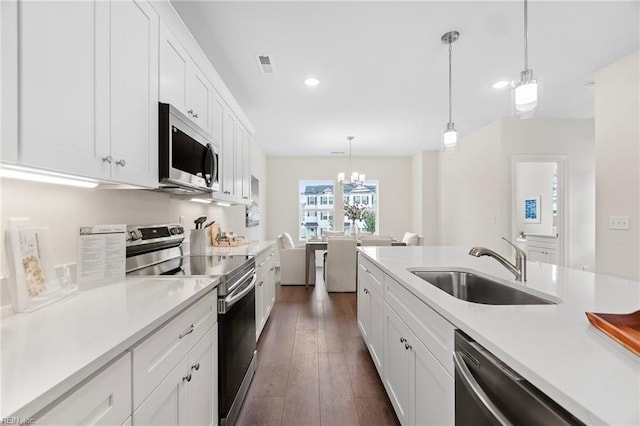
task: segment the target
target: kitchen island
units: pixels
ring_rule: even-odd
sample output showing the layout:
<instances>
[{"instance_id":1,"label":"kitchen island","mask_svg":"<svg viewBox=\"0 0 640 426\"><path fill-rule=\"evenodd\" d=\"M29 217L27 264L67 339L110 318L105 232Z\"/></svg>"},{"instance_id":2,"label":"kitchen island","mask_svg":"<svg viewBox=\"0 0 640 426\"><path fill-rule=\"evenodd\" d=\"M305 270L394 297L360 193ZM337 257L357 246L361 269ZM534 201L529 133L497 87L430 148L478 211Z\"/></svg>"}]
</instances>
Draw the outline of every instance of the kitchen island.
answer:
<instances>
[{"instance_id":1,"label":"kitchen island","mask_svg":"<svg viewBox=\"0 0 640 426\"><path fill-rule=\"evenodd\" d=\"M576 417L587 424L640 425L640 358L592 326L584 315L586 311L599 312L628 313L640 309L640 283L537 262L528 262L528 279L526 283L517 283L510 272L493 259L486 257L478 258L468 255L469 247L366 247L358 249L362 258L381 269L385 282L390 278L406 289L415 300L421 302L426 315L433 310L456 328L462 330ZM552 305L488 305L471 303L457 299L411 273L410 270L453 270L478 272L556 303ZM389 288L385 283L385 298ZM442 363L447 368L448 359Z\"/></svg>"}]
</instances>

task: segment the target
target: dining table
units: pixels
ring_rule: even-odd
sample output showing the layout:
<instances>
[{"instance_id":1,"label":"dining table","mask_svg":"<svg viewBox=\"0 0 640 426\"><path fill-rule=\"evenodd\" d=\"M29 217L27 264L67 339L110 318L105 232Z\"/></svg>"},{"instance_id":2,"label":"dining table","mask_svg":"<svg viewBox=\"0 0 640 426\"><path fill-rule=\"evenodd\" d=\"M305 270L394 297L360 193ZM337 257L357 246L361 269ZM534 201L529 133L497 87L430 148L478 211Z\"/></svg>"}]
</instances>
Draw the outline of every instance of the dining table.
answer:
<instances>
[{"instance_id":1,"label":"dining table","mask_svg":"<svg viewBox=\"0 0 640 426\"><path fill-rule=\"evenodd\" d=\"M319 250L327 250L328 245L326 240L308 240L305 245L305 288L310 284L315 283L315 253ZM391 240L391 246L406 246L406 243L396 240ZM360 241L357 241L357 246L361 245Z\"/></svg>"}]
</instances>

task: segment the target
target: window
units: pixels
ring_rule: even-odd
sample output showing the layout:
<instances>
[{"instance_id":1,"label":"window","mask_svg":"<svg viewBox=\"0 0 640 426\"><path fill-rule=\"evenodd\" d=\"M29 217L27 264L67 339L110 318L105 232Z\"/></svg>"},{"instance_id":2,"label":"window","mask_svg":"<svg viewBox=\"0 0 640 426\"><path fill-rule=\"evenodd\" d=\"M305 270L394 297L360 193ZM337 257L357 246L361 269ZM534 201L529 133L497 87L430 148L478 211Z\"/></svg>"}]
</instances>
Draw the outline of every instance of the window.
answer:
<instances>
[{"instance_id":1,"label":"window","mask_svg":"<svg viewBox=\"0 0 640 426\"><path fill-rule=\"evenodd\" d=\"M333 202L334 190L333 181L329 180L323 180L319 181L299 181L299 215L300 219L299 236L299 240L306 240L312 237L319 237L323 235L325 230L332 229L333 225L334 209Z\"/></svg>"},{"instance_id":2,"label":"window","mask_svg":"<svg viewBox=\"0 0 640 426\"><path fill-rule=\"evenodd\" d=\"M362 231L374 234L378 234L378 181L367 181L362 185L357 185L345 184L343 187L345 204L363 204L366 208L363 219L356 222L356 226ZM348 218L345 215L344 220L345 231L350 232L351 224Z\"/></svg>"}]
</instances>

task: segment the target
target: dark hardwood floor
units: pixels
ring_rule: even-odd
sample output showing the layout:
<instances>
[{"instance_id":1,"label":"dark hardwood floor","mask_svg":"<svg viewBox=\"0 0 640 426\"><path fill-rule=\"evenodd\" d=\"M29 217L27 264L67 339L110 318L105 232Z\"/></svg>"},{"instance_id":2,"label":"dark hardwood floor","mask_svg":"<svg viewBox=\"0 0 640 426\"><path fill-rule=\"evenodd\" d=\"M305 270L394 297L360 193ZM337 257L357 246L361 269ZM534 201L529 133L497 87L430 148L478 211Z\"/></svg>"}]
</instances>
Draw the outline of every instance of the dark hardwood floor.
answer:
<instances>
[{"instance_id":1,"label":"dark hardwood floor","mask_svg":"<svg viewBox=\"0 0 640 426\"><path fill-rule=\"evenodd\" d=\"M236 425L395 425L399 424L358 328L356 318L357 306L355 293L327 293L321 273L317 273L317 286L276 286L276 303L258 343L257 370Z\"/></svg>"}]
</instances>

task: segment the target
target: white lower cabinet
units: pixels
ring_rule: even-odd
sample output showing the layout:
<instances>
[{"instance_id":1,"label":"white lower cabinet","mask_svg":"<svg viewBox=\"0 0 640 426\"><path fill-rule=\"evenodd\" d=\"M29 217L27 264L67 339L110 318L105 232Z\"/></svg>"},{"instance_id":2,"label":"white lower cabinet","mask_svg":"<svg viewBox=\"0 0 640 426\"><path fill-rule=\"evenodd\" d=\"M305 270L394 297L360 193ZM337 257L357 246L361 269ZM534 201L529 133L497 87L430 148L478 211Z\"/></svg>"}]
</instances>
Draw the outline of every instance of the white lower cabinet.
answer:
<instances>
[{"instance_id":1,"label":"white lower cabinet","mask_svg":"<svg viewBox=\"0 0 640 426\"><path fill-rule=\"evenodd\" d=\"M256 257L256 286L255 290L256 318L256 342L265 326L275 302L275 247L271 247Z\"/></svg>"},{"instance_id":2,"label":"white lower cabinet","mask_svg":"<svg viewBox=\"0 0 640 426\"><path fill-rule=\"evenodd\" d=\"M400 423L404 425L449 425L454 423L454 386L453 369L450 361L453 353L453 325L447 321L367 259L360 256L358 268L357 317L359 327Z\"/></svg>"},{"instance_id":3,"label":"white lower cabinet","mask_svg":"<svg viewBox=\"0 0 640 426\"><path fill-rule=\"evenodd\" d=\"M410 362L410 352L405 348L410 334L408 328L396 313L385 304L384 330L385 334L384 359L384 369L383 382L400 423L404 425L409 424L409 402L410 398L409 393L410 370L409 366Z\"/></svg>"},{"instance_id":4,"label":"white lower cabinet","mask_svg":"<svg viewBox=\"0 0 640 426\"><path fill-rule=\"evenodd\" d=\"M454 425L454 380L439 363L428 349L411 333L410 341L412 355L413 371L410 375L410 397L409 406L412 408L410 412L410 424L421 425Z\"/></svg>"},{"instance_id":5,"label":"white lower cabinet","mask_svg":"<svg viewBox=\"0 0 640 426\"><path fill-rule=\"evenodd\" d=\"M119 425L127 421L131 413L131 354L127 353L110 366L95 376L68 396L58 402L41 416L36 419L37 424L48 425Z\"/></svg>"},{"instance_id":6,"label":"white lower cabinet","mask_svg":"<svg viewBox=\"0 0 640 426\"><path fill-rule=\"evenodd\" d=\"M217 425L217 343L218 327L216 323L201 339L136 410L133 415L133 422L134 426L143 425Z\"/></svg>"},{"instance_id":7,"label":"white lower cabinet","mask_svg":"<svg viewBox=\"0 0 640 426\"><path fill-rule=\"evenodd\" d=\"M368 276L359 271L358 282L357 315L358 326L364 338L372 358L379 374L382 375L383 367L382 363L384 343L383 337L384 323L384 302L382 297L371 283Z\"/></svg>"},{"instance_id":8,"label":"white lower cabinet","mask_svg":"<svg viewBox=\"0 0 640 426\"><path fill-rule=\"evenodd\" d=\"M454 423L454 380L447 372L422 342L418 339L392 308L385 305L385 329L386 341L384 357L384 383L401 424L420 425L448 425Z\"/></svg>"}]
</instances>

